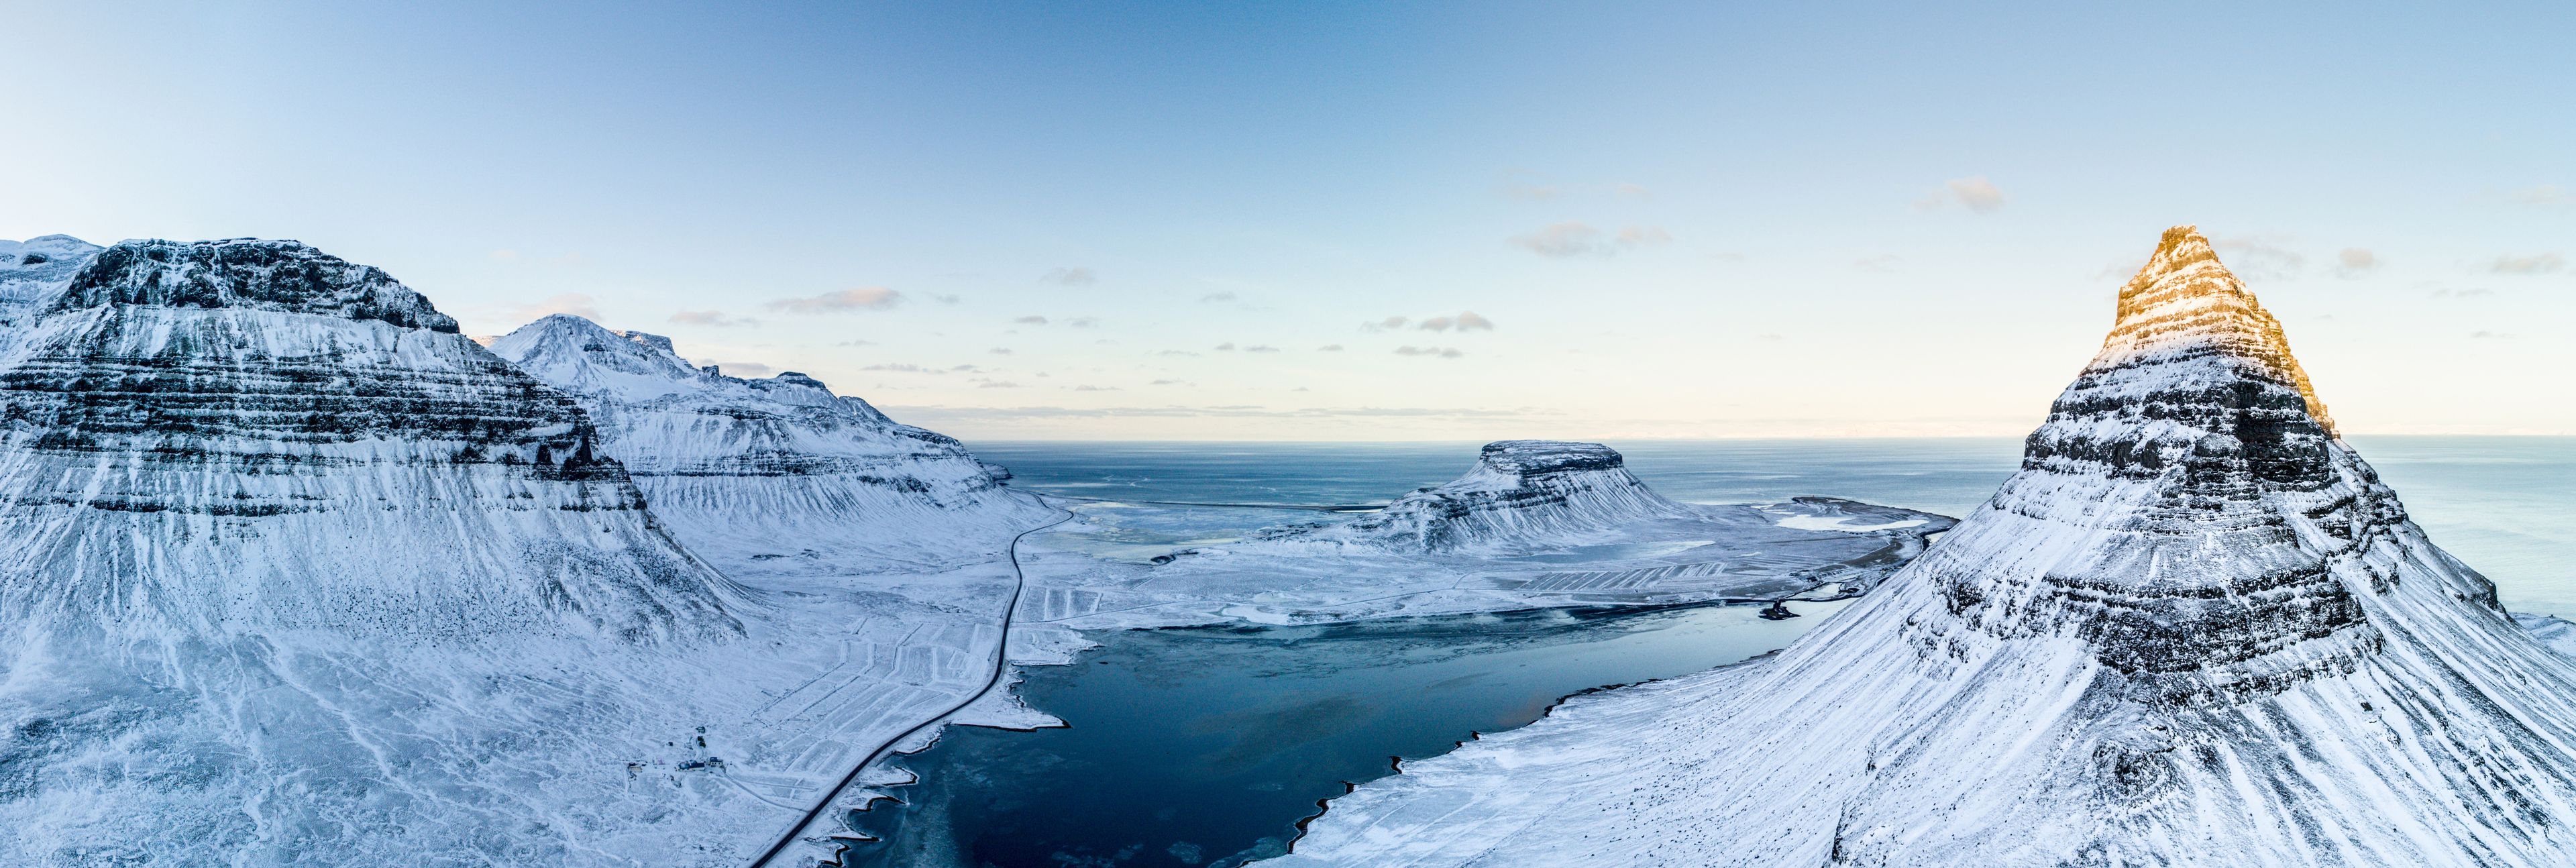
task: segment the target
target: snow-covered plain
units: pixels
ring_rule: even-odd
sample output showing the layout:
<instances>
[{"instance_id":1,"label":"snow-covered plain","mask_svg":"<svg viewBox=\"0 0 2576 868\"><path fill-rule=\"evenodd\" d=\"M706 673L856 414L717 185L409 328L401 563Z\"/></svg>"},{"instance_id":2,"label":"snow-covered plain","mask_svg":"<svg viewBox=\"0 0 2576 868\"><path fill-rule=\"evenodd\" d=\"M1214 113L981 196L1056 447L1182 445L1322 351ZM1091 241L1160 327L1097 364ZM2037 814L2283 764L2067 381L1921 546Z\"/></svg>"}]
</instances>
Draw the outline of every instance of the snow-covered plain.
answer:
<instances>
[{"instance_id":1,"label":"snow-covered plain","mask_svg":"<svg viewBox=\"0 0 2576 868\"><path fill-rule=\"evenodd\" d=\"M1773 656L1699 675L1574 697L1537 724L1483 739L1337 798L1281 865L1755 865L1759 866L2366 865L2539 866L2576 864L2576 671L2498 607L2491 583L2430 543L2368 466L2338 438L2278 327L2190 227L2176 227L2121 295L2117 326L2032 439L2022 469L1986 504L1882 587ZM2530 619L2541 640L2567 645L2564 621Z\"/></svg>"}]
</instances>

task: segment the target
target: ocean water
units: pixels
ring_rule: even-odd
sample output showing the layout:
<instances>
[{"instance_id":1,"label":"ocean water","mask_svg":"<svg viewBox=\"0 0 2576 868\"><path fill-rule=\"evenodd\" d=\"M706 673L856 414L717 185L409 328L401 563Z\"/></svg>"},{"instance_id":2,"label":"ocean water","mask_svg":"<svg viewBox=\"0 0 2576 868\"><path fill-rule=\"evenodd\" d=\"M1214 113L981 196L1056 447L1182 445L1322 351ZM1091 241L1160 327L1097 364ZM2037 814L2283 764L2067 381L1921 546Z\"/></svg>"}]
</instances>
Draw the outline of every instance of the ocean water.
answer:
<instances>
[{"instance_id":1,"label":"ocean water","mask_svg":"<svg viewBox=\"0 0 2576 868\"><path fill-rule=\"evenodd\" d=\"M2504 602L2514 610L2576 615L2576 460L2576 437L2354 436L2350 441L2394 489L2434 541L2496 582ZM995 442L970 444L980 456L1013 469L1018 487L1060 494L1183 501L1345 504L1383 502L1413 489L1452 480L1473 465L1480 443L1392 443L1388 444ZM1958 516L1977 508L2018 465L2022 442L2009 438L1916 438L1904 439L1759 440L1614 442L1636 475L1668 497L1706 503L1762 502L1800 495L1831 495Z\"/></svg>"}]
</instances>

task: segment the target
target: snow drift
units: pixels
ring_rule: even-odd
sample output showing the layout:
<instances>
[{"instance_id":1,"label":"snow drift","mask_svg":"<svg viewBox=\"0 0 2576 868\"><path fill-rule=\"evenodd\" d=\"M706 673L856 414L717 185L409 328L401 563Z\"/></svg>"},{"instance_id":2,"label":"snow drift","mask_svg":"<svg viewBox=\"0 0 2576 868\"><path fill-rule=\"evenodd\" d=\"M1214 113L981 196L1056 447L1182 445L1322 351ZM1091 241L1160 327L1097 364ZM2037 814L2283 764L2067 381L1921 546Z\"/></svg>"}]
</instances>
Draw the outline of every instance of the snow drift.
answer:
<instances>
[{"instance_id":1,"label":"snow drift","mask_svg":"<svg viewBox=\"0 0 2576 868\"><path fill-rule=\"evenodd\" d=\"M2120 295L2117 321L2104 346L2029 439L2022 468L1990 501L1880 589L1774 656L1696 676L1577 697L1534 726L1486 738L1337 799L1285 864L1950 865L2564 865L2576 856L2576 669L2532 639L2499 607L2491 583L2430 543L2367 464L2339 438L2272 316L2228 273L2193 227L2175 227Z\"/></svg>"}]
</instances>

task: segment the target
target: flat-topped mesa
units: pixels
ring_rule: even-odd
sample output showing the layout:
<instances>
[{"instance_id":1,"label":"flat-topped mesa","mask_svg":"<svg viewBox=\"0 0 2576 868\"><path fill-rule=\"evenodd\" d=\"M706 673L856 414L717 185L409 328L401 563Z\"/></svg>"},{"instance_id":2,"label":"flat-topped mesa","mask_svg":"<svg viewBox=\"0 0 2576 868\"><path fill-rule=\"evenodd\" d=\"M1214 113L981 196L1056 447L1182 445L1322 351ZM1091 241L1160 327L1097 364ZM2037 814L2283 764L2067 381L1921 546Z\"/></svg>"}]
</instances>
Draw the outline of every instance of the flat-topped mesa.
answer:
<instances>
[{"instance_id":1,"label":"flat-topped mesa","mask_svg":"<svg viewBox=\"0 0 2576 868\"><path fill-rule=\"evenodd\" d=\"M576 403L456 333L456 323L379 269L349 263L297 242L237 239L211 242L127 241L99 252L19 336L0 381L0 533L21 543L0 553L0 616L141 631L315 629L436 639L553 632L643 641L731 636L740 630L724 602L734 586L673 543L646 513L644 499L617 462L596 450L593 422Z\"/></svg>"},{"instance_id":2,"label":"flat-topped mesa","mask_svg":"<svg viewBox=\"0 0 2576 868\"><path fill-rule=\"evenodd\" d=\"M1382 510L1343 525L1325 528L1317 536L1402 548L1438 551L1471 546L1502 547L1563 542L1572 537L1614 530L1635 521L1686 515L1689 508L1659 496L1627 472L1621 454L1601 444L1530 440L1499 441L1483 447L1476 467L1456 481L1411 492Z\"/></svg>"},{"instance_id":3,"label":"flat-topped mesa","mask_svg":"<svg viewBox=\"0 0 2576 868\"><path fill-rule=\"evenodd\" d=\"M243 308L383 321L400 326L446 333L458 332L456 321L434 309L427 300L378 268L350 263L297 241L239 238L214 241L182 242L155 240L123 241L98 253L52 307L64 310L119 304L190 308Z\"/></svg>"}]
</instances>

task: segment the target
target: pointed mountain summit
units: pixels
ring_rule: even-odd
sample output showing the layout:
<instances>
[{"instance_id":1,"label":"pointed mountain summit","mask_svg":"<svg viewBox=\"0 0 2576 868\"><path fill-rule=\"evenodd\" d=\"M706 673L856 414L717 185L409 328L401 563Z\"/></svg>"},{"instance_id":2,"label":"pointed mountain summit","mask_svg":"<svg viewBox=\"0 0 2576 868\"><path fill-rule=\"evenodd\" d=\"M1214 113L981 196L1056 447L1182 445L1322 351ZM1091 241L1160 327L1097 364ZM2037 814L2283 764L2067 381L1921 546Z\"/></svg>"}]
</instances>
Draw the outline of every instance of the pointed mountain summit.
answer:
<instances>
[{"instance_id":1,"label":"pointed mountain summit","mask_svg":"<svg viewBox=\"0 0 2576 868\"><path fill-rule=\"evenodd\" d=\"M839 396L813 377L791 371L766 378L736 378L690 364L660 335L611 331L583 318L558 314L533 322L492 343L491 351L552 386L576 397L599 424L601 450L622 463L668 525L692 549L716 558L729 570L866 571L987 558L1001 543L980 538L1042 521L1046 509L999 486L1006 473L977 459L954 438L895 422L856 397Z\"/></svg>"},{"instance_id":2,"label":"pointed mountain summit","mask_svg":"<svg viewBox=\"0 0 2576 868\"><path fill-rule=\"evenodd\" d=\"M683 551L655 525L621 467L595 452L595 428L576 404L456 334L455 322L378 269L348 263L296 242L234 239L208 242L126 241L94 254L24 333L0 377L0 531L16 543L0 556L0 613L15 623L156 635L172 630L209 635L297 628L443 640L507 633L564 633L644 641L730 634L738 630L722 601L728 583Z\"/></svg>"},{"instance_id":3,"label":"pointed mountain summit","mask_svg":"<svg viewBox=\"0 0 2576 868\"><path fill-rule=\"evenodd\" d=\"M2431 544L2371 468L2335 435L2278 326L2190 227L2175 227L2123 292L2113 333L2028 441L2022 468L1987 503L1882 587L1775 655L1693 676L1576 697L1536 725L1486 738L1337 799L1283 864L1700 864L1872 866L2331 865L2545 866L2576 861L2576 668L2532 639L2498 606L2492 583Z\"/></svg>"}]
</instances>

